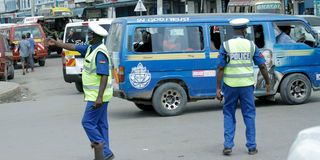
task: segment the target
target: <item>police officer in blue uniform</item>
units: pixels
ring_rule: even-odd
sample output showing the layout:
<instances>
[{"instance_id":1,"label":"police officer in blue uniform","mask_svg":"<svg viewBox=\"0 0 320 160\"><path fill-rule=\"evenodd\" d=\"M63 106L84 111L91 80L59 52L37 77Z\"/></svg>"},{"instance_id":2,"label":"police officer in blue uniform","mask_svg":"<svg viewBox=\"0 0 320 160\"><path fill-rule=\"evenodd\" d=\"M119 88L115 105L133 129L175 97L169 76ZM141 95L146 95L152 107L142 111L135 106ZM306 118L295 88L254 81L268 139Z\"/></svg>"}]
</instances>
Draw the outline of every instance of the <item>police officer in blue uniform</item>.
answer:
<instances>
[{"instance_id":1,"label":"police officer in blue uniform","mask_svg":"<svg viewBox=\"0 0 320 160\"><path fill-rule=\"evenodd\" d=\"M90 45L78 45L63 43L50 39L48 42L49 45L54 45L68 50L80 52L82 57L84 57L84 69L82 75L83 86L85 97L85 101L87 101L86 109L82 120L82 124L85 131L88 137L91 142L91 146L94 150L95 154L95 160L109 160L114 158L113 154L109 147L108 126L107 115L107 111L108 103L113 94L112 87L112 79L111 74L110 59L107 53L107 49L103 42L104 37L108 35L108 33L103 27L93 22L89 22L89 28L88 37Z\"/></svg>"},{"instance_id":2,"label":"police officer in blue uniform","mask_svg":"<svg viewBox=\"0 0 320 160\"><path fill-rule=\"evenodd\" d=\"M268 75L267 69L265 64L265 60L259 50L253 42L245 39L245 33L249 19L240 18L234 19L229 22L233 28L234 32L234 37L228 41L224 42L219 51L219 58L220 62L218 66L217 77L216 95L217 99L221 101L223 97L225 98L223 107L224 121L224 144L223 155L230 155L234 144L234 139L236 122L235 111L239 100L240 102L241 110L246 127L246 137L247 141L246 146L248 149L248 154L252 155L258 153L255 137L255 120L256 112L253 93L254 91L254 78L253 63L258 66L266 82L266 91L269 95L270 87L270 81ZM221 83L223 77L223 87L221 91Z\"/></svg>"}]
</instances>

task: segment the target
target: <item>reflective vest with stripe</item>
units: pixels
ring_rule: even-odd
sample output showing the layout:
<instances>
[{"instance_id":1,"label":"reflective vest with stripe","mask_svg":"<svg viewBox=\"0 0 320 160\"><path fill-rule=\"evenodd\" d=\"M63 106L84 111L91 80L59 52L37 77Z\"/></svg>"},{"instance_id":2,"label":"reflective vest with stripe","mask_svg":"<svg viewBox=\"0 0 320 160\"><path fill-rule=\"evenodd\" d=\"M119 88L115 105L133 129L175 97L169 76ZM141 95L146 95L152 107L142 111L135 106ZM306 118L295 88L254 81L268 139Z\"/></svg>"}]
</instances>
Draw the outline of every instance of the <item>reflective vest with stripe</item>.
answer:
<instances>
[{"instance_id":1,"label":"reflective vest with stripe","mask_svg":"<svg viewBox=\"0 0 320 160\"><path fill-rule=\"evenodd\" d=\"M103 53L107 56L109 65L109 71L108 82L105 90L103 96L103 102L106 102L110 100L112 96L113 92L112 84L111 63L110 57L107 53L107 49L105 45L101 44L90 53L91 44L88 48L84 59L84 63L82 75L83 88L85 96L85 101L96 101L98 96L99 88L100 84L101 76L96 74L96 58L97 54L99 51Z\"/></svg>"},{"instance_id":2,"label":"reflective vest with stripe","mask_svg":"<svg viewBox=\"0 0 320 160\"><path fill-rule=\"evenodd\" d=\"M249 86L254 84L253 58L255 50L255 46L253 42L243 38L235 38L227 41L223 43L224 47L226 51L230 61L227 64L224 69L224 83L231 87L240 87Z\"/></svg>"}]
</instances>

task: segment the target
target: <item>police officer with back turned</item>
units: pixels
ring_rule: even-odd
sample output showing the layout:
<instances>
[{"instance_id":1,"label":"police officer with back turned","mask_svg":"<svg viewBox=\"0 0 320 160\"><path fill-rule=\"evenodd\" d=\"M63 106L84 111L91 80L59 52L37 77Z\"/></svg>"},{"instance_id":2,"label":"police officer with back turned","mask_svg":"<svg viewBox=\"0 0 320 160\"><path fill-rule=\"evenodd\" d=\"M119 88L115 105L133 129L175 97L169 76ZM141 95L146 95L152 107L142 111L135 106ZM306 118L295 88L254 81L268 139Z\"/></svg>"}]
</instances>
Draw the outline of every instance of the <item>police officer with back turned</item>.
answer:
<instances>
[{"instance_id":1,"label":"police officer with back turned","mask_svg":"<svg viewBox=\"0 0 320 160\"><path fill-rule=\"evenodd\" d=\"M218 100L222 100L222 93L225 98L223 107L224 121L224 144L223 155L230 155L232 151L232 147L234 146L234 139L236 122L235 111L239 100L240 102L241 110L246 128L246 137L247 141L246 146L248 150L248 154L252 155L258 153L255 137L256 137L255 126L255 120L256 112L254 100L254 76L253 63L258 66L266 82L266 91L268 96L270 89L270 82L264 59L259 50L253 42L244 38L249 20L242 18L234 19L229 22L233 28L234 32L234 37L228 41L224 42L219 51L219 58L220 62L218 66L217 75L216 95ZM221 91L221 83L223 77L223 87Z\"/></svg>"}]
</instances>

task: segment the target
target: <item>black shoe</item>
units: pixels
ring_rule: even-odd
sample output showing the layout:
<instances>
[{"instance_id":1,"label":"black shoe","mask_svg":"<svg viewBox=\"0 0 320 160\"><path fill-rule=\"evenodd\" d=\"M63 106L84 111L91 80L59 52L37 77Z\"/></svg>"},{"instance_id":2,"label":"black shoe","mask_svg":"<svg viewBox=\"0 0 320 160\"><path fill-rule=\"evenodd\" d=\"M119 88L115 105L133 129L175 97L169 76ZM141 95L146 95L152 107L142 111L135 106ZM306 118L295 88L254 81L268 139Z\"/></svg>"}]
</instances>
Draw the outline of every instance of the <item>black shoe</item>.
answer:
<instances>
[{"instance_id":1,"label":"black shoe","mask_svg":"<svg viewBox=\"0 0 320 160\"><path fill-rule=\"evenodd\" d=\"M231 155L232 151L232 149L230 148L224 148L223 151L223 155L227 155L227 156Z\"/></svg>"},{"instance_id":2,"label":"black shoe","mask_svg":"<svg viewBox=\"0 0 320 160\"><path fill-rule=\"evenodd\" d=\"M104 160L111 160L115 158L113 157L115 157L113 153L112 153L109 155L104 157Z\"/></svg>"},{"instance_id":3,"label":"black shoe","mask_svg":"<svg viewBox=\"0 0 320 160\"><path fill-rule=\"evenodd\" d=\"M248 154L250 155L254 155L258 153L258 150L255 148L251 148L253 149L248 149Z\"/></svg>"}]
</instances>

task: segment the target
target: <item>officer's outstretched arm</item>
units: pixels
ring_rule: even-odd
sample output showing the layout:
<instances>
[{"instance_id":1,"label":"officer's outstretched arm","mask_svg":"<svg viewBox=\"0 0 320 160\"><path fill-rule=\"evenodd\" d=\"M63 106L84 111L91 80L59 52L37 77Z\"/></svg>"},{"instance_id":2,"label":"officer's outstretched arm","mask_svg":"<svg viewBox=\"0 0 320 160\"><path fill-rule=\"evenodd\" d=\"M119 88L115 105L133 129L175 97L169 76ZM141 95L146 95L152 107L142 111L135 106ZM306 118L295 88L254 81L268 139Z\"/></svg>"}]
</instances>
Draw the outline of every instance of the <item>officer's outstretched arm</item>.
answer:
<instances>
[{"instance_id":1,"label":"officer's outstretched arm","mask_svg":"<svg viewBox=\"0 0 320 160\"><path fill-rule=\"evenodd\" d=\"M48 45L51 46L55 46L66 49L72 51L76 51L75 45L70 43L63 43L55 40L51 38L48 40Z\"/></svg>"}]
</instances>

